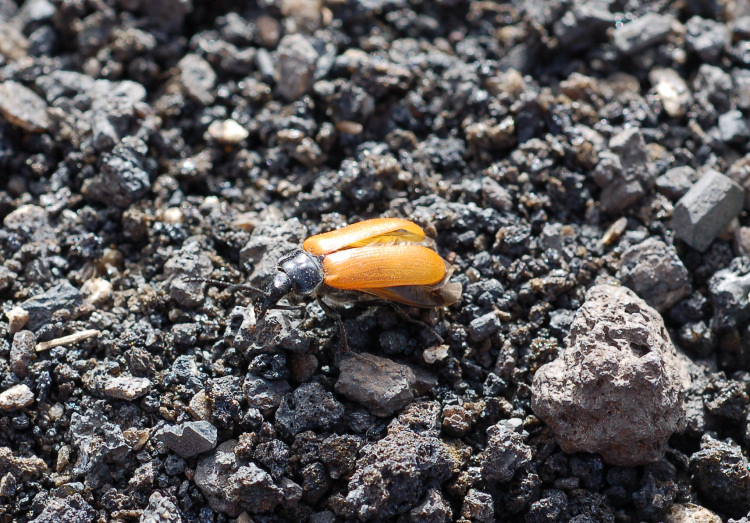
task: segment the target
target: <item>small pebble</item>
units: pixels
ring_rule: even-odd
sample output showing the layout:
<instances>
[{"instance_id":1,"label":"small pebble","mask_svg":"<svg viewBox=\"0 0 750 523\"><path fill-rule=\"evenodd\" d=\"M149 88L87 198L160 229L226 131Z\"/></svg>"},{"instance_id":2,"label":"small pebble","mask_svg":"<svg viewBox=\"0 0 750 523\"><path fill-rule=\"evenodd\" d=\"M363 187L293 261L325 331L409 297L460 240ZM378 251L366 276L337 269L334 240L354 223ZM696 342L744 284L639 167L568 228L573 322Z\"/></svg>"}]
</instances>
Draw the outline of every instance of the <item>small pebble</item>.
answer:
<instances>
[{"instance_id":1,"label":"small pebble","mask_svg":"<svg viewBox=\"0 0 750 523\"><path fill-rule=\"evenodd\" d=\"M744 203L744 191L740 186L729 178L714 170L708 170L679 201L675 206L673 218L673 225L676 236L684 241L699 251L705 251L709 246L740 212Z\"/></svg>"},{"instance_id":2,"label":"small pebble","mask_svg":"<svg viewBox=\"0 0 750 523\"><path fill-rule=\"evenodd\" d=\"M184 458L192 457L212 449L216 446L218 434L216 427L207 421L196 421L194 422L186 422L180 425L168 427L154 436L157 440L164 442L168 447Z\"/></svg>"},{"instance_id":3,"label":"small pebble","mask_svg":"<svg viewBox=\"0 0 750 523\"><path fill-rule=\"evenodd\" d=\"M51 123L47 113L47 103L37 94L21 84L13 81L6 81L0 85L0 114L11 124L19 127L28 132L41 133L48 130Z\"/></svg>"},{"instance_id":4,"label":"small pebble","mask_svg":"<svg viewBox=\"0 0 750 523\"><path fill-rule=\"evenodd\" d=\"M104 382L103 387L103 394L108 397L115 399L120 399L128 401L132 401L147 394L151 388L151 381L147 378L143 378L127 376L108 377Z\"/></svg>"},{"instance_id":5,"label":"small pebble","mask_svg":"<svg viewBox=\"0 0 750 523\"><path fill-rule=\"evenodd\" d=\"M671 16L654 13L648 13L633 21L625 24L615 30L613 36L615 46L622 54L631 55L637 53L652 45L665 41L671 31L672 25L677 21Z\"/></svg>"},{"instance_id":6,"label":"small pebble","mask_svg":"<svg viewBox=\"0 0 750 523\"><path fill-rule=\"evenodd\" d=\"M85 282L81 287L81 292L84 297L84 301L98 307L103 305L111 299L113 290L112 284L108 281L102 278L91 278Z\"/></svg>"},{"instance_id":7,"label":"small pebble","mask_svg":"<svg viewBox=\"0 0 750 523\"><path fill-rule=\"evenodd\" d=\"M21 330L26 324L29 318L29 313L23 307L16 306L5 312L8 319L9 329L9 333L13 334Z\"/></svg>"},{"instance_id":8,"label":"small pebble","mask_svg":"<svg viewBox=\"0 0 750 523\"><path fill-rule=\"evenodd\" d=\"M341 362L339 378L335 387L336 391L349 399L365 406L372 413L377 416L389 416L412 401L414 394L411 387L416 383L416 378L410 368L404 365L398 364L388 359L375 356L367 353L352 355Z\"/></svg>"},{"instance_id":9,"label":"small pebble","mask_svg":"<svg viewBox=\"0 0 750 523\"><path fill-rule=\"evenodd\" d=\"M216 74L209 63L203 58L196 54L186 54L177 65L180 71L180 80L188 95L193 99L203 105L208 105L214 102L215 97L213 88L216 82Z\"/></svg>"},{"instance_id":10,"label":"small pebble","mask_svg":"<svg viewBox=\"0 0 750 523\"><path fill-rule=\"evenodd\" d=\"M18 378L23 379L28 375L29 367L32 363L34 359L35 347L37 339L33 332L27 330L23 330L15 333L11 347L10 356L10 366L11 370Z\"/></svg>"},{"instance_id":11,"label":"small pebble","mask_svg":"<svg viewBox=\"0 0 750 523\"><path fill-rule=\"evenodd\" d=\"M280 96L288 101L294 101L311 89L314 80L313 75L318 54L306 37L300 34L291 34L283 37L279 43L277 53L276 78L277 82L276 89Z\"/></svg>"},{"instance_id":12,"label":"small pebble","mask_svg":"<svg viewBox=\"0 0 750 523\"><path fill-rule=\"evenodd\" d=\"M249 132L241 125L236 121L232 119L229 119L220 121L218 120L211 123L208 128L208 136L220 143L228 145L235 145L247 138L249 136Z\"/></svg>"},{"instance_id":13,"label":"small pebble","mask_svg":"<svg viewBox=\"0 0 750 523\"><path fill-rule=\"evenodd\" d=\"M0 393L0 410L7 412L11 412L30 406L34 400L34 396L30 388L24 384L18 384Z\"/></svg>"},{"instance_id":14,"label":"small pebble","mask_svg":"<svg viewBox=\"0 0 750 523\"><path fill-rule=\"evenodd\" d=\"M679 118L686 114L692 100L692 94L685 80L673 69L655 69L649 73L649 79L654 86L657 94L660 98L665 111L670 117Z\"/></svg>"}]
</instances>

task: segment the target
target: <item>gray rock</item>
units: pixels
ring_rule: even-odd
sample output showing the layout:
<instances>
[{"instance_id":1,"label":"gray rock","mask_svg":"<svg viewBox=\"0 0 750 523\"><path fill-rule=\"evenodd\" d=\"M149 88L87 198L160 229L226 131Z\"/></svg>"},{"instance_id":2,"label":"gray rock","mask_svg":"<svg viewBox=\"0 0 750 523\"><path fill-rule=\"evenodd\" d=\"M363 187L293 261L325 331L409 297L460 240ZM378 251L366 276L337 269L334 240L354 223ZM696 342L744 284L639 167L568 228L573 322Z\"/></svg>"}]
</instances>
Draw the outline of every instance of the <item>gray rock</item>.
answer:
<instances>
[{"instance_id":1,"label":"gray rock","mask_svg":"<svg viewBox=\"0 0 750 523\"><path fill-rule=\"evenodd\" d=\"M308 521L310 523L337 523L337 519L335 515L332 511L326 510L327 511L318 512L311 515Z\"/></svg>"},{"instance_id":2,"label":"gray rock","mask_svg":"<svg viewBox=\"0 0 750 523\"><path fill-rule=\"evenodd\" d=\"M713 105L716 110L721 113L731 110L732 100L735 94L734 86L730 74L723 69L715 66L704 63L699 67L698 72L695 76L693 82L693 86L694 96L699 100L707 102Z\"/></svg>"},{"instance_id":3,"label":"gray rock","mask_svg":"<svg viewBox=\"0 0 750 523\"><path fill-rule=\"evenodd\" d=\"M244 379L242 387L245 398L250 406L258 409L265 415L272 414L279 406L285 396L291 392L291 388L289 384L286 380L269 380L249 374Z\"/></svg>"},{"instance_id":4,"label":"gray rock","mask_svg":"<svg viewBox=\"0 0 750 523\"><path fill-rule=\"evenodd\" d=\"M481 183L482 191L482 195L487 204L499 211L507 211L513 208L513 201L509 192L495 180L489 177L483 177Z\"/></svg>"},{"instance_id":5,"label":"gray rock","mask_svg":"<svg viewBox=\"0 0 750 523\"><path fill-rule=\"evenodd\" d=\"M8 292L13 289L14 286L18 277L17 273L13 272L5 266L0 266L0 293L4 293Z\"/></svg>"},{"instance_id":6,"label":"gray rock","mask_svg":"<svg viewBox=\"0 0 750 523\"><path fill-rule=\"evenodd\" d=\"M531 504L527 517L528 521L556 521L560 520L562 515L568 506L568 500L565 494L562 490L554 489L547 489L542 494L542 498Z\"/></svg>"},{"instance_id":7,"label":"gray rock","mask_svg":"<svg viewBox=\"0 0 750 523\"><path fill-rule=\"evenodd\" d=\"M475 342L482 341L496 332L501 326L501 319L495 311L489 313L472 320L468 327L468 331L470 339Z\"/></svg>"},{"instance_id":8,"label":"gray rock","mask_svg":"<svg viewBox=\"0 0 750 523\"><path fill-rule=\"evenodd\" d=\"M208 61L196 54L187 54L182 58L178 64L180 75L180 81L189 97L203 105L209 105L214 102L215 96L213 91L216 81L216 75Z\"/></svg>"},{"instance_id":9,"label":"gray rock","mask_svg":"<svg viewBox=\"0 0 750 523\"><path fill-rule=\"evenodd\" d=\"M289 446L279 440L274 440L262 442L256 445L253 454L253 459L270 472L273 478L279 479L288 473L289 466L290 452Z\"/></svg>"},{"instance_id":10,"label":"gray rock","mask_svg":"<svg viewBox=\"0 0 750 523\"><path fill-rule=\"evenodd\" d=\"M673 167L656 179L656 186L657 190L672 200L677 200L686 194L688 191L699 178L698 172L688 166Z\"/></svg>"},{"instance_id":11,"label":"gray rock","mask_svg":"<svg viewBox=\"0 0 750 523\"><path fill-rule=\"evenodd\" d=\"M407 520L410 523L446 523L450 522L453 514L449 503L443 497L438 489L430 489L422 502L410 511Z\"/></svg>"},{"instance_id":12,"label":"gray rock","mask_svg":"<svg viewBox=\"0 0 750 523\"><path fill-rule=\"evenodd\" d=\"M280 257L294 249L299 247L308 234L307 228L297 219L284 220L274 216L268 216L256 224L250 239L240 252L240 264L252 264L253 270L250 280L251 285L259 285L263 279L277 272L277 263Z\"/></svg>"},{"instance_id":13,"label":"gray rock","mask_svg":"<svg viewBox=\"0 0 750 523\"><path fill-rule=\"evenodd\" d=\"M673 69L656 68L649 73L649 79L653 86L656 93L661 100L665 111L670 117L682 117L687 113L693 98L686 81Z\"/></svg>"},{"instance_id":14,"label":"gray rock","mask_svg":"<svg viewBox=\"0 0 750 523\"><path fill-rule=\"evenodd\" d=\"M729 29L725 23L703 18L699 16L694 16L685 23L685 36L686 46L688 50L696 53L703 60L710 62L716 61L723 51L729 47L731 40Z\"/></svg>"},{"instance_id":15,"label":"gray rock","mask_svg":"<svg viewBox=\"0 0 750 523\"><path fill-rule=\"evenodd\" d=\"M744 15L745 16L740 16L734 19L731 25L732 27L732 35L735 40L750 40L750 16Z\"/></svg>"},{"instance_id":16,"label":"gray rock","mask_svg":"<svg viewBox=\"0 0 750 523\"><path fill-rule=\"evenodd\" d=\"M42 459L35 456L27 457L22 457L14 454L14 451L7 447L0 447L0 475L12 474L17 481L21 483L27 482L33 480L39 480L44 474L48 472L48 468L46 464Z\"/></svg>"},{"instance_id":17,"label":"gray rock","mask_svg":"<svg viewBox=\"0 0 750 523\"><path fill-rule=\"evenodd\" d=\"M51 224L49 218L49 214L44 208L34 205L28 204L19 207L4 218L3 223L4 228L15 233L20 235L24 240L35 241L49 241L53 239L55 233L55 229Z\"/></svg>"},{"instance_id":18,"label":"gray rock","mask_svg":"<svg viewBox=\"0 0 750 523\"><path fill-rule=\"evenodd\" d=\"M0 410L7 412L11 412L30 406L34 400L34 395L30 388L25 384L17 384L0 393Z\"/></svg>"},{"instance_id":19,"label":"gray rock","mask_svg":"<svg viewBox=\"0 0 750 523\"><path fill-rule=\"evenodd\" d=\"M56 70L36 78L36 85L51 106L68 107L71 103L78 110L66 114L82 136L90 132L92 144L97 150L109 152L115 144L119 143L123 137L133 133L144 124L143 118L146 96L146 90L141 84L126 80L116 82L102 79L94 80L89 76L71 71ZM65 122L70 126L70 120Z\"/></svg>"},{"instance_id":20,"label":"gray rock","mask_svg":"<svg viewBox=\"0 0 750 523\"><path fill-rule=\"evenodd\" d=\"M708 170L694 186L679 201L675 207L673 217L673 226L676 236L684 241L699 251L705 251L714 240L742 210L744 202L744 191L739 185L729 178L714 170Z\"/></svg>"},{"instance_id":21,"label":"gray rock","mask_svg":"<svg viewBox=\"0 0 750 523\"><path fill-rule=\"evenodd\" d=\"M238 500L230 499L228 494L233 482L232 476L238 470L239 466L234 450L238 444L237 440L229 440L218 446L214 451L199 458L196 466L194 480L197 485L213 510L224 513L232 517L238 517L244 509Z\"/></svg>"},{"instance_id":22,"label":"gray rock","mask_svg":"<svg viewBox=\"0 0 750 523\"><path fill-rule=\"evenodd\" d=\"M731 165L726 174L730 178L742 187L745 195L744 200L744 209L746 210L750 209L750 153L738 159Z\"/></svg>"},{"instance_id":23,"label":"gray rock","mask_svg":"<svg viewBox=\"0 0 750 523\"><path fill-rule=\"evenodd\" d=\"M694 522L705 523L722 523L722 518L715 513L701 506L691 503L674 503L669 509L668 513L663 520L669 523L690 523ZM734 523L739 523L735 521Z\"/></svg>"},{"instance_id":24,"label":"gray rock","mask_svg":"<svg viewBox=\"0 0 750 523\"><path fill-rule=\"evenodd\" d=\"M405 365L398 364L386 358L381 358L367 353L359 354L352 354L340 363L340 374L334 390L350 399L365 406L373 414L377 416L389 416L410 403L414 399L413 387L416 383L416 377L410 368Z\"/></svg>"},{"instance_id":25,"label":"gray rock","mask_svg":"<svg viewBox=\"0 0 750 523\"><path fill-rule=\"evenodd\" d=\"M648 13L634 21L623 25L615 30L613 34L614 45L622 54L629 55L637 53L650 46L664 42L669 34L673 25L676 21L673 16L654 13Z\"/></svg>"},{"instance_id":26,"label":"gray rock","mask_svg":"<svg viewBox=\"0 0 750 523\"><path fill-rule=\"evenodd\" d=\"M573 2L571 8L565 12L562 18L555 22L553 26L554 33L563 47L572 51L581 50L594 45L598 40L603 40L607 30L614 23L614 15L610 12L608 2L601 0L585 0Z\"/></svg>"},{"instance_id":27,"label":"gray rock","mask_svg":"<svg viewBox=\"0 0 750 523\"><path fill-rule=\"evenodd\" d=\"M735 258L727 268L719 270L710 278L708 286L709 297L713 310L712 329L721 331L722 330L735 328L750 316L750 258Z\"/></svg>"},{"instance_id":28,"label":"gray rock","mask_svg":"<svg viewBox=\"0 0 750 523\"><path fill-rule=\"evenodd\" d=\"M309 350L312 339L312 335L300 326L301 319L292 315L288 311L272 310L267 313L260 322L256 323L255 314L246 307L235 307L230 316L232 322L227 326L225 337L232 340L232 346L239 350L246 351L250 354L274 352L280 348L293 353L305 353Z\"/></svg>"},{"instance_id":29,"label":"gray rock","mask_svg":"<svg viewBox=\"0 0 750 523\"><path fill-rule=\"evenodd\" d=\"M12 125L19 127L28 132L39 133L47 131L51 124L47 111L48 107L45 101L37 94L21 84L13 81L6 81L0 85L0 114Z\"/></svg>"},{"instance_id":30,"label":"gray rock","mask_svg":"<svg viewBox=\"0 0 750 523\"><path fill-rule=\"evenodd\" d=\"M310 503L317 503L332 486L332 482L329 477L323 464L316 461L305 466L300 472L302 480L303 495L306 501Z\"/></svg>"},{"instance_id":31,"label":"gray rock","mask_svg":"<svg viewBox=\"0 0 750 523\"><path fill-rule=\"evenodd\" d=\"M283 399L275 414L276 427L284 436L291 437L303 431L316 429L329 430L339 420L344 413L344 406L336 400L333 394L327 391L318 383L305 383Z\"/></svg>"},{"instance_id":32,"label":"gray rock","mask_svg":"<svg viewBox=\"0 0 750 523\"><path fill-rule=\"evenodd\" d=\"M192 0L164 0L157 2L144 2L139 5L150 21L154 21L158 23L161 29L170 32L177 30L181 27L187 14L193 11L193 4Z\"/></svg>"},{"instance_id":33,"label":"gray rock","mask_svg":"<svg viewBox=\"0 0 750 523\"><path fill-rule=\"evenodd\" d=\"M164 265L164 275L173 278L169 286L170 297L179 305L186 308L191 308L200 305L206 299L202 284L194 282L187 282L185 278L207 278L210 274L213 267L211 259L207 253L202 251L197 241L187 241Z\"/></svg>"},{"instance_id":34,"label":"gray rock","mask_svg":"<svg viewBox=\"0 0 750 523\"><path fill-rule=\"evenodd\" d=\"M87 198L106 205L122 208L126 208L146 195L151 187L150 175L151 165L146 159L148 152L148 146L141 140L132 136L125 138L110 152L103 155L99 174L91 178L85 180L81 188L82 194Z\"/></svg>"},{"instance_id":35,"label":"gray rock","mask_svg":"<svg viewBox=\"0 0 750 523\"><path fill-rule=\"evenodd\" d=\"M750 137L750 128L747 121L740 110L733 110L719 116L718 127L721 138L724 142L731 144L741 144L746 142Z\"/></svg>"},{"instance_id":36,"label":"gray rock","mask_svg":"<svg viewBox=\"0 0 750 523\"><path fill-rule=\"evenodd\" d=\"M183 523L185 520L182 513L173 500L157 491L152 493L149 499L149 503L145 510L142 512L139 523Z\"/></svg>"},{"instance_id":37,"label":"gray rock","mask_svg":"<svg viewBox=\"0 0 750 523\"><path fill-rule=\"evenodd\" d=\"M438 485L451 476L452 464L449 448L437 438L418 434L408 429L393 427L386 437L363 449L360 457L357 462L356 470L349 483L349 492L346 497L346 501L360 521L383 520L410 511L431 487Z\"/></svg>"},{"instance_id":38,"label":"gray rock","mask_svg":"<svg viewBox=\"0 0 750 523\"><path fill-rule=\"evenodd\" d=\"M586 303L579 310L566 341L566 350L554 361L541 367L534 377L532 385L532 410L553 429L557 442L565 452L598 452L607 463L628 466L648 463L662 459L670 435L684 427L684 403L686 374L680 363L660 315L627 288L599 284L588 291Z\"/></svg>"},{"instance_id":39,"label":"gray rock","mask_svg":"<svg viewBox=\"0 0 750 523\"><path fill-rule=\"evenodd\" d=\"M604 212L618 213L639 201L654 184L655 180L654 172L648 159L645 141L639 128L633 127L624 130L612 137L609 144L610 152L603 152L600 156L600 161L595 170L595 180L602 188L600 200Z\"/></svg>"},{"instance_id":40,"label":"gray rock","mask_svg":"<svg viewBox=\"0 0 750 523\"><path fill-rule=\"evenodd\" d=\"M692 292L689 273L678 256L673 246L668 246L663 242L654 238L650 238L645 241L629 248L623 253L619 270L617 274L618 279L659 312L668 309Z\"/></svg>"},{"instance_id":41,"label":"gray rock","mask_svg":"<svg viewBox=\"0 0 750 523\"><path fill-rule=\"evenodd\" d=\"M707 434L701 439L701 448L690 457L690 469L693 479L692 483L706 503L708 507L737 518L747 515L750 510L750 463L745 457L741 447L729 439L722 441L717 440Z\"/></svg>"},{"instance_id":42,"label":"gray rock","mask_svg":"<svg viewBox=\"0 0 750 523\"><path fill-rule=\"evenodd\" d=\"M331 478L338 479L347 475L354 470L358 453L364 442L362 438L351 435L332 435L324 440L319 447L318 452L321 461L325 464Z\"/></svg>"},{"instance_id":43,"label":"gray rock","mask_svg":"<svg viewBox=\"0 0 750 523\"><path fill-rule=\"evenodd\" d=\"M291 34L283 37L279 43L277 54L276 77L276 90L280 96L288 101L293 101L309 91L313 84L315 67L318 59L318 54L306 37L300 34Z\"/></svg>"},{"instance_id":44,"label":"gray rock","mask_svg":"<svg viewBox=\"0 0 750 523\"><path fill-rule=\"evenodd\" d=\"M57 312L63 310L69 311L74 318L78 311L83 306L83 297L81 293L67 281L64 281L52 287L42 294L29 299L21 303L21 307L29 313L29 317L26 326L30 331L35 331L52 320L53 315Z\"/></svg>"},{"instance_id":45,"label":"gray rock","mask_svg":"<svg viewBox=\"0 0 750 523\"><path fill-rule=\"evenodd\" d=\"M10 353L10 366L11 370L17 377L21 379L25 378L28 374L29 367L35 358L35 346L37 342L37 338L31 331L25 330L21 330L14 335Z\"/></svg>"},{"instance_id":46,"label":"gray rock","mask_svg":"<svg viewBox=\"0 0 750 523\"><path fill-rule=\"evenodd\" d=\"M218 433L216 427L207 421L196 421L194 422L186 422L182 424L165 428L155 435L155 439L161 441L172 450L184 458L192 457L212 449L216 446Z\"/></svg>"},{"instance_id":47,"label":"gray rock","mask_svg":"<svg viewBox=\"0 0 750 523\"><path fill-rule=\"evenodd\" d=\"M506 482L510 481L517 470L529 462L532 457L532 448L524 443L524 438L529 436L522 428L522 420L516 418L501 421L487 429L488 438L487 445L480 458L480 466L482 478L489 481Z\"/></svg>"},{"instance_id":48,"label":"gray rock","mask_svg":"<svg viewBox=\"0 0 750 523\"><path fill-rule=\"evenodd\" d=\"M280 503L293 503L300 500L300 487L287 478L282 478L277 485L269 474L253 463L241 465L234 450L238 445L237 440L230 440L218 446L214 451L199 458L196 468L194 481L208 501L212 509L236 518L245 510L253 514L271 513Z\"/></svg>"},{"instance_id":49,"label":"gray rock","mask_svg":"<svg viewBox=\"0 0 750 523\"><path fill-rule=\"evenodd\" d=\"M740 109L750 109L750 70L742 68L734 68L731 73L733 82L735 86L735 91L737 98L737 107Z\"/></svg>"},{"instance_id":50,"label":"gray rock","mask_svg":"<svg viewBox=\"0 0 750 523\"><path fill-rule=\"evenodd\" d=\"M474 489L470 489L463 500L461 515L461 521L469 521L479 523L491 523L495 521L494 507L494 503L491 495Z\"/></svg>"},{"instance_id":51,"label":"gray rock","mask_svg":"<svg viewBox=\"0 0 750 523\"><path fill-rule=\"evenodd\" d=\"M23 5L17 16L17 20L21 21L24 25L29 23L42 21L52 18L56 12L56 8L52 3L47 0L31 0L23 4Z\"/></svg>"},{"instance_id":52,"label":"gray rock","mask_svg":"<svg viewBox=\"0 0 750 523\"><path fill-rule=\"evenodd\" d=\"M246 466L239 467L237 471L228 478L229 489L227 493L229 499L238 503L246 510L254 514L271 513L284 499L282 491L274 482L272 476L251 462Z\"/></svg>"},{"instance_id":53,"label":"gray rock","mask_svg":"<svg viewBox=\"0 0 750 523\"><path fill-rule=\"evenodd\" d=\"M0 16L0 56L4 56L12 60L17 60L27 56L29 44L17 22L6 22L3 16Z\"/></svg>"},{"instance_id":54,"label":"gray rock","mask_svg":"<svg viewBox=\"0 0 750 523\"><path fill-rule=\"evenodd\" d=\"M151 383L148 378L127 376L112 376L103 383L103 394L108 397L115 399L120 399L132 401L148 393L151 387Z\"/></svg>"},{"instance_id":55,"label":"gray rock","mask_svg":"<svg viewBox=\"0 0 750 523\"><path fill-rule=\"evenodd\" d=\"M39 516L30 521L30 523L89 523L95 520L97 512L86 502L80 494L75 493L71 495L63 497L50 497L44 506L44 509Z\"/></svg>"}]
</instances>

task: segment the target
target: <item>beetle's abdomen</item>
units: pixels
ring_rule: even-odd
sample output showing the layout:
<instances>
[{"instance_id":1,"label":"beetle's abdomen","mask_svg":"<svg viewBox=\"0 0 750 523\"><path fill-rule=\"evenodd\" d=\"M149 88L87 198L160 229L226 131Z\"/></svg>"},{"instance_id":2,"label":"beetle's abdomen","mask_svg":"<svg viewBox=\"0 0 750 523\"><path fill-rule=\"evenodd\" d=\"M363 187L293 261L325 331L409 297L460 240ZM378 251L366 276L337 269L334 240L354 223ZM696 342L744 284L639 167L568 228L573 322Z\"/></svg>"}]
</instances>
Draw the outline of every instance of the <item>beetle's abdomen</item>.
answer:
<instances>
[{"instance_id":1,"label":"beetle's abdomen","mask_svg":"<svg viewBox=\"0 0 750 523\"><path fill-rule=\"evenodd\" d=\"M418 245L383 245L385 246L362 247L334 252L325 256L322 263L325 283L334 288L348 290L356 290L418 285L433 285L442 281L446 274L446 263L434 250Z\"/></svg>"}]
</instances>

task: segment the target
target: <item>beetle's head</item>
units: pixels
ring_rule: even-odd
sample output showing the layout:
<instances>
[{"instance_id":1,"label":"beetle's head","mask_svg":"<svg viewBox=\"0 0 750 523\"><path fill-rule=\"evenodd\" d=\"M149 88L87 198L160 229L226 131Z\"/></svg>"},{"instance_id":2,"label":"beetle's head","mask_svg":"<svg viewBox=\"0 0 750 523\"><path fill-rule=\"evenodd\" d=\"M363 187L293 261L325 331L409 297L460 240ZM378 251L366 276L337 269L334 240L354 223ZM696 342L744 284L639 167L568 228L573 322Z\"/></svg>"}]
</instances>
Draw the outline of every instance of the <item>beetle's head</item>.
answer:
<instances>
[{"instance_id":1,"label":"beetle's head","mask_svg":"<svg viewBox=\"0 0 750 523\"><path fill-rule=\"evenodd\" d=\"M324 276L320 257L315 256L303 250L294 250L279 259L277 272L265 280L262 286L262 293L258 294L254 302L256 321L260 320L270 308L289 308L285 306L277 306L278 301L289 294L308 295L316 291L323 282Z\"/></svg>"},{"instance_id":2,"label":"beetle's head","mask_svg":"<svg viewBox=\"0 0 750 523\"><path fill-rule=\"evenodd\" d=\"M256 322L260 321L269 309L274 308L279 300L292 292L294 285L292 280L285 272L279 271L274 275L270 276L263 282L262 287L263 293L257 295L254 301L254 309L256 317Z\"/></svg>"}]
</instances>

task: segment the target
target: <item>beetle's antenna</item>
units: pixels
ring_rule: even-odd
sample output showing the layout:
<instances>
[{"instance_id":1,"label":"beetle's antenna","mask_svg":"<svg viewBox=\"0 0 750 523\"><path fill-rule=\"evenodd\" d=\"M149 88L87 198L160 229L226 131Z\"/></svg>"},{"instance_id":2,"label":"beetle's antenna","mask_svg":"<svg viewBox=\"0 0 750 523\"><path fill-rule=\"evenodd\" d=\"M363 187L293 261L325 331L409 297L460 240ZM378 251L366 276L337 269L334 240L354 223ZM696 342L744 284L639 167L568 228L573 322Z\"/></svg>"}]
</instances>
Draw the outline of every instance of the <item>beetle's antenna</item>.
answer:
<instances>
[{"instance_id":1,"label":"beetle's antenna","mask_svg":"<svg viewBox=\"0 0 750 523\"><path fill-rule=\"evenodd\" d=\"M258 288L244 284L237 284L214 279L204 278L192 278L186 278L182 281L189 282L198 282L225 288L229 289L231 291L246 291L267 297L268 293Z\"/></svg>"}]
</instances>

